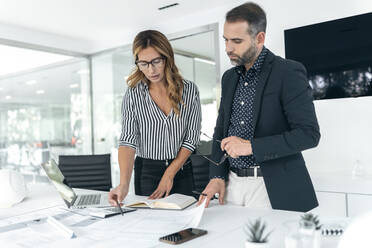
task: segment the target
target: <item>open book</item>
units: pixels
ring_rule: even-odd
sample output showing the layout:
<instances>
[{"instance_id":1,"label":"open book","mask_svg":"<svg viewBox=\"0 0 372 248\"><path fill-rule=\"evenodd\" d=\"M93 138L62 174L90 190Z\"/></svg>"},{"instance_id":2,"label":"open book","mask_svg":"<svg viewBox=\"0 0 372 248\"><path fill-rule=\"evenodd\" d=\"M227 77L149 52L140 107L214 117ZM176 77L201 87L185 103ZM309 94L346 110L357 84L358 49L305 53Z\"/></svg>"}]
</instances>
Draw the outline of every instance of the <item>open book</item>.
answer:
<instances>
[{"instance_id":1,"label":"open book","mask_svg":"<svg viewBox=\"0 0 372 248\"><path fill-rule=\"evenodd\" d=\"M126 207L139 208L165 209L170 209L181 210L189 206L195 202L197 201L194 197L181 194L172 194L164 198L152 200L150 198L149 200L147 196L135 196L135 198L133 202L128 204L125 204Z\"/></svg>"}]
</instances>

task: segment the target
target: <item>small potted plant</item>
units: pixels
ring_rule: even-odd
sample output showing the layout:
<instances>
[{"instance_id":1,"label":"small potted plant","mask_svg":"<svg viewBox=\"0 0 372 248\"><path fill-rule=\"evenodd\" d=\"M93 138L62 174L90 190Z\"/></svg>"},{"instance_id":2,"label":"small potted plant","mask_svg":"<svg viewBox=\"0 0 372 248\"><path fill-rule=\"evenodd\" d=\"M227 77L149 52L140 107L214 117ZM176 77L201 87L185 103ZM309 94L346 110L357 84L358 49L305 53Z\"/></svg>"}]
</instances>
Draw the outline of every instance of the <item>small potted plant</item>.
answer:
<instances>
[{"instance_id":1,"label":"small potted plant","mask_svg":"<svg viewBox=\"0 0 372 248\"><path fill-rule=\"evenodd\" d=\"M272 231L268 232L266 230L266 223L264 222L259 218L252 222L250 222L250 221L246 223L243 229L247 236L246 240L245 245L246 248L267 248L269 247L268 242L268 238Z\"/></svg>"},{"instance_id":2,"label":"small potted plant","mask_svg":"<svg viewBox=\"0 0 372 248\"><path fill-rule=\"evenodd\" d=\"M315 215L311 213L305 213L305 214L301 216L301 220L308 223L312 223L315 227L314 238L314 243L313 247L316 248L320 248L321 244L321 229L322 225L321 225L317 215Z\"/></svg>"}]
</instances>

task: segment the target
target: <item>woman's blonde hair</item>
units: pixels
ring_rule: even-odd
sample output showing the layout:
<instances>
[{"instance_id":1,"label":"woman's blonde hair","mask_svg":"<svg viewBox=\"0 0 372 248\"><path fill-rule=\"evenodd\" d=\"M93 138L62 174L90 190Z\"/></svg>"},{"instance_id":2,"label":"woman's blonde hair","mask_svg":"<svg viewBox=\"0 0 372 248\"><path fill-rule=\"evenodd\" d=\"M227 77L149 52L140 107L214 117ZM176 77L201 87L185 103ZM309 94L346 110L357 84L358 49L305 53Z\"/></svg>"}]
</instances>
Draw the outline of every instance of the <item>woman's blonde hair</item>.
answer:
<instances>
[{"instance_id":1,"label":"woman's blonde hair","mask_svg":"<svg viewBox=\"0 0 372 248\"><path fill-rule=\"evenodd\" d=\"M166 37L161 32L154 30L146 30L138 33L134 40L132 50L135 61L137 61L139 52L146 48L151 47L155 49L165 60L165 81L166 87L169 93L168 98L175 113L179 116L180 110L180 102L182 105L182 96L183 86L182 77L179 72L174 60L174 53L170 43ZM127 81L128 86L132 88L142 81L149 85L149 81L138 67L136 66L128 78Z\"/></svg>"}]
</instances>

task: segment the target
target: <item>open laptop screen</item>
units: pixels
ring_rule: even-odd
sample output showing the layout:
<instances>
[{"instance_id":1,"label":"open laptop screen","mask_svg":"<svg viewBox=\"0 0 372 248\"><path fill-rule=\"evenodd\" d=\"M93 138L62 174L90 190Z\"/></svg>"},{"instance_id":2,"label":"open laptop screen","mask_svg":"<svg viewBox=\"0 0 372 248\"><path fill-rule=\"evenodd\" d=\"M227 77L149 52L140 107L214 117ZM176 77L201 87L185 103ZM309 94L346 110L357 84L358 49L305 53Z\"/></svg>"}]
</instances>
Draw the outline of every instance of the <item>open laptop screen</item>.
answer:
<instances>
[{"instance_id":1,"label":"open laptop screen","mask_svg":"<svg viewBox=\"0 0 372 248\"><path fill-rule=\"evenodd\" d=\"M50 181L53 183L59 193L65 201L69 208L71 206L77 197L75 193L69 186L64 183L64 177L59 168L55 160L51 159L50 161L46 163L41 165Z\"/></svg>"}]
</instances>

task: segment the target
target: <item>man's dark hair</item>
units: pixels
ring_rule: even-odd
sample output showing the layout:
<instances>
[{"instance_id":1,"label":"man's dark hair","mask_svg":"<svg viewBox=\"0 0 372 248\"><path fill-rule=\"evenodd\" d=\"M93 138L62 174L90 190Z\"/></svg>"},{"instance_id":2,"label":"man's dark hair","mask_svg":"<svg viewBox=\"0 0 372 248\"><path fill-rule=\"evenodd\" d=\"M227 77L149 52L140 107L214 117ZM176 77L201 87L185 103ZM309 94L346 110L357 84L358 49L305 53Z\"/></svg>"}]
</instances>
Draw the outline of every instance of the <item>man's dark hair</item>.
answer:
<instances>
[{"instance_id":1,"label":"man's dark hair","mask_svg":"<svg viewBox=\"0 0 372 248\"><path fill-rule=\"evenodd\" d=\"M260 32L266 32L266 14L262 8L258 5L252 2L247 2L230 10L226 15L226 22L232 22L245 21L249 24L249 28L248 32L251 36L255 36L256 35Z\"/></svg>"}]
</instances>

